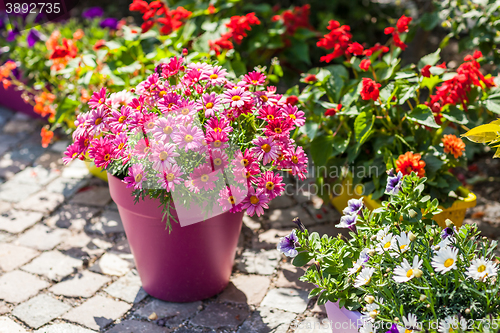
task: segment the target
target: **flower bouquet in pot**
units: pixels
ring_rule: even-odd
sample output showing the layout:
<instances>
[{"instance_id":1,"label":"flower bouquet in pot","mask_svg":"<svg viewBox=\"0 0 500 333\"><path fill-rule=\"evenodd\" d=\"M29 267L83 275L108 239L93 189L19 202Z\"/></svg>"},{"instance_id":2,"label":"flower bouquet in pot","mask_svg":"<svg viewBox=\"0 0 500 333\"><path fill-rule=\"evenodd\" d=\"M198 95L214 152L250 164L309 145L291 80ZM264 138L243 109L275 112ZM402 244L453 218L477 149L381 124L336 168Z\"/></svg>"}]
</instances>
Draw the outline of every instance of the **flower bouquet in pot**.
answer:
<instances>
[{"instance_id":1,"label":"flower bouquet in pot","mask_svg":"<svg viewBox=\"0 0 500 333\"><path fill-rule=\"evenodd\" d=\"M226 71L218 65L207 63L187 63L184 58L173 57L158 65L154 73L132 90L134 99L122 106L113 102L104 88L94 93L89 102L90 111L79 115L76 122L77 127L73 135L74 141L67 149L65 161L87 157L110 174L110 192L118 207L146 291L163 299L183 301L212 296L224 288L230 275L243 214L262 216L270 201L284 192L285 186L279 169L303 179L307 170L307 159L302 148L296 146L291 134L304 123L304 115L298 108L287 103L274 87L266 86L266 75L256 71L248 73L241 79L231 79ZM155 292L147 280L158 277L160 289L169 291ZM165 266L174 277L166 284L164 273L157 265ZM208 292L194 293L199 288L213 288ZM172 295L182 293L182 298Z\"/></svg>"},{"instance_id":2,"label":"flower bouquet in pot","mask_svg":"<svg viewBox=\"0 0 500 333\"><path fill-rule=\"evenodd\" d=\"M445 219L453 217L454 222L459 223L459 216L443 214L460 210L463 218L466 206L475 205L475 196L462 187L465 182L453 173L456 167L464 167L477 149L471 145L466 146L459 135L475 125L494 118L494 113L498 113L498 88L493 77L482 74L481 63L485 59L479 50L466 56L456 69L449 68L440 58L440 50L422 57L418 64L402 65L402 51L406 49L405 39L410 29L411 18L402 16L395 25L385 29L388 39L385 45L377 44L370 47L353 41L350 27L335 21L330 22L328 34L318 41L317 45L328 50L322 61L330 62L340 58L344 62L311 70L301 79L307 86L299 93L298 87L290 89L287 93L296 95L307 117L300 142L308 149L313 162L318 185L326 198L333 193L332 203L341 212L351 197L365 196L365 203L372 209L379 207L384 195L384 185L387 179L386 171L392 168L406 176L412 172L428 178L426 193L439 200L444 208L450 208L437 217L443 224ZM350 188L353 184L360 187L361 192Z\"/></svg>"},{"instance_id":3,"label":"flower bouquet in pot","mask_svg":"<svg viewBox=\"0 0 500 333\"><path fill-rule=\"evenodd\" d=\"M449 220L447 228L441 228L432 220L432 216L439 212L438 202L423 194L426 179L413 173L405 177L391 176L386 190L391 199L383 203L382 207L372 212L364 207L362 199L351 199L337 227L350 229L348 238L340 235L336 238L309 233L298 220L298 229L282 239L278 248L290 256L294 257L293 264L300 267L314 262L300 279L317 286L310 293L310 297L319 295L318 304L326 304L333 329L338 319L332 314L341 308L358 312L357 323L360 332L497 332L499 326L500 302L497 258L495 258L497 243L480 236L475 225L465 225L458 228Z\"/></svg>"}]
</instances>

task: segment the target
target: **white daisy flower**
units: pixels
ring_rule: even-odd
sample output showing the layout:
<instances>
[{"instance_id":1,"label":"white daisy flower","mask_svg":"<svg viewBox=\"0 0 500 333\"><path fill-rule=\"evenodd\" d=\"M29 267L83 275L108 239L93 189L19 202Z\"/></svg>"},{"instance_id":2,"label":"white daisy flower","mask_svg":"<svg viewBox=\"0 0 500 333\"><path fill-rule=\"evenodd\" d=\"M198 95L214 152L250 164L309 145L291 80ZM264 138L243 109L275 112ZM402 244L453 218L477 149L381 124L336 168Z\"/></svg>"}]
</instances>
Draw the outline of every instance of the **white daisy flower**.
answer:
<instances>
[{"instance_id":1,"label":"white daisy flower","mask_svg":"<svg viewBox=\"0 0 500 333\"><path fill-rule=\"evenodd\" d=\"M360 272L355 281L354 287L358 288L369 283L374 272L375 272L375 268L370 267L366 267Z\"/></svg>"},{"instance_id":2,"label":"white daisy flower","mask_svg":"<svg viewBox=\"0 0 500 333\"><path fill-rule=\"evenodd\" d=\"M380 242L377 246L376 251L380 254L382 254L387 251L395 249L396 245L396 238L394 238L392 233L389 233L382 238Z\"/></svg>"},{"instance_id":3,"label":"white daisy flower","mask_svg":"<svg viewBox=\"0 0 500 333\"><path fill-rule=\"evenodd\" d=\"M390 227L391 226L386 226L385 228L378 231L376 237L377 240L380 241L389 233Z\"/></svg>"},{"instance_id":4,"label":"white daisy flower","mask_svg":"<svg viewBox=\"0 0 500 333\"><path fill-rule=\"evenodd\" d=\"M448 246L445 247L438 250L432 260L432 266L435 268L436 272L441 272L441 274L444 274L451 270L456 268L456 263L457 259L458 249L454 248L454 249Z\"/></svg>"},{"instance_id":5,"label":"white daisy flower","mask_svg":"<svg viewBox=\"0 0 500 333\"><path fill-rule=\"evenodd\" d=\"M365 321L363 325L359 330L359 333L376 333L377 331L372 322L368 321Z\"/></svg>"},{"instance_id":6,"label":"white daisy flower","mask_svg":"<svg viewBox=\"0 0 500 333\"><path fill-rule=\"evenodd\" d=\"M348 275L352 275L357 273L363 268L363 264L366 262L362 259L360 258L354 263L353 267L348 269Z\"/></svg>"},{"instance_id":7,"label":"white daisy flower","mask_svg":"<svg viewBox=\"0 0 500 333\"><path fill-rule=\"evenodd\" d=\"M409 248L411 242L407 233L403 232L399 235L398 235L395 237L397 241L397 246L395 247L396 251L397 252L401 254L406 252Z\"/></svg>"},{"instance_id":8,"label":"white daisy flower","mask_svg":"<svg viewBox=\"0 0 500 333\"><path fill-rule=\"evenodd\" d=\"M455 241L456 240L452 237L448 237L444 239L439 243L436 245L440 248L438 249L444 248L454 243Z\"/></svg>"},{"instance_id":9,"label":"white daisy flower","mask_svg":"<svg viewBox=\"0 0 500 333\"><path fill-rule=\"evenodd\" d=\"M471 265L466 273L466 275L473 279L481 281L487 277L497 276L497 270L496 264L487 259L483 257L483 258L476 259L472 260Z\"/></svg>"},{"instance_id":10,"label":"white daisy flower","mask_svg":"<svg viewBox=\"0 0 500 333\"><path fill-rule=\"evenodd\" d=\"M442 320L441 320L439 325L438 332L441 333L451 333L455 331L455 330L459 328L459 324L458 319L454 316L449 316Z\"/></svg>"},{"instance_id":11,"label":"white daisy flower","mask_svg":"<svg viewBox=\"0 0 500 333\"><path fill-rule=\"evenodd\" d=\"M401 265L396 267L394 270L394 274L393 278L396 282L401 283L406 282L410 280L415 277L415 272L416 270L421 268L423 261L424 260L419 260L418 256L416 255L415 254L413 261L413 265L410 265L408 261L404 258Z\"/></svg>"},{"instance_id":12,"label":"white daisy flower","mask_svg":"<svg viewBox=\"0 0 500 333\"><path fill-rule=\"evenodd\" d=\"M405 328L404 332L407 333L411 333L419 331L422 331L422 323L418 322L418 318L415 314L409 313L407 317L403 317L403 324Z\"/></svg>"}]
</instances>

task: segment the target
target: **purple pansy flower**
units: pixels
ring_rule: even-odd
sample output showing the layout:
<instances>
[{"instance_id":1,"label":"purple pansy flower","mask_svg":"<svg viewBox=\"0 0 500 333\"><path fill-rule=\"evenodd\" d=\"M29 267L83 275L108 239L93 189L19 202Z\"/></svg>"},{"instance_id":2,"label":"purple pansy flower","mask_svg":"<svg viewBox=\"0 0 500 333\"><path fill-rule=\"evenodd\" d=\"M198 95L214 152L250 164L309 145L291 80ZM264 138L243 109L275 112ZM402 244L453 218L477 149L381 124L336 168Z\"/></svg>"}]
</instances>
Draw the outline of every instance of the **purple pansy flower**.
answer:
<instances>
[{"instance_id":1,"label":"purple pansy flower","mask_svg":"<svg viewBox=\"0 0 500 333\"><path fill-rule=\"evenodd\" d=\"M388 333L398 333L400 332L397 325L396 324L392 324L392 325L389 331L385 332Z\"/></svg>"},{"instance_id":2,"label":"purple pansy flower","mask_svg":"<svg viewBox=\"0 0 500 333\"><path fill-rule=\"evenodd\" d=\"M89 8L83 12L82 17L88 19L92 19L98 17L100 17L104 14L104 10L100 7L91 7Z\"/></svg>"},{"instance_id":3,"label":"purple pansy flower","mask_svg":"<svg viewBox=\"0 0 500 333\"><path fill-rule=\"evenodd\" d=\"M361 212L364 206L363 202L363 198L358 199L350 199L348 202L348 206L341 212L345 215L356 215L361 214Z\"/></svg>"},{"instance_id":4,"label":"purple pansy flower","mask_svg":"<svg viewBox=\"0 0 500 333\"><path fill-rule=\"evenodd\" d=\"M400 189L401 189L403 176L401 172L400 173L399 171L397 175L394 175L393 171L391 170L388 178L385 193L390 195L394 195L398 194Z\"/></svg>"},{"instance_id":5,"label":"purple pansy flower","mask_svg":"<svg viewBox=\"0 0 500 333\"><path fill-rule=\"evenodd\" d=\"M116 30L118 26L118 20L114 18L106 18L100 22L100 27L103 28L108 28L114 30Z\"/></svg>"},{"instance_id":6,"label":"purple pansy flower","mask_svg":"<svg viewBox=\"0 0 500 333\"><path fill-rule=\"evenodd\" d=\"M295 230L293 230L289 235L281 238L277 246L277 249L284 254L289 257L293 257L297 256L298 252L295 247L296 247L296 243L298 242L298 238L295 234Z\"/></svg>"},{"instance_id":7,"label":"purple pansy flower","mask_svg":"<svg viewBox=\"0 0 500 333\"><path fill-rule=\"evenodd\" d=\"M41 36L39 32L37 30L33 29L31 29L28 34L27 37L27 39L28 47L31 48L35 45L35 43L41 40Z\"/></svg>"},{"instance_id":8,"label":"purple pansy flower","mask_svg":"<svg viewBox=\"0 0 500 333\"><path fill-rule=\"evenodd\" d=\"M443 240L449 237L453 236L454 232L453 228L449 227L446 227L441 233L441 237Z\"/></svg>"}]
</instances>

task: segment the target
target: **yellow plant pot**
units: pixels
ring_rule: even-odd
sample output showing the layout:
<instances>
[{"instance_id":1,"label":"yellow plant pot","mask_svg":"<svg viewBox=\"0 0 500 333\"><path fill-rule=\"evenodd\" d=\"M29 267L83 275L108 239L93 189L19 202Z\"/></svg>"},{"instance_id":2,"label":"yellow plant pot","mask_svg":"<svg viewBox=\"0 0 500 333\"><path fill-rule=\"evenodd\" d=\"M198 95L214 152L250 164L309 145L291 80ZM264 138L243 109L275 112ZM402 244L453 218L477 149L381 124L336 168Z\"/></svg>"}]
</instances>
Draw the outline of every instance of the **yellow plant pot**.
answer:
<instances>
[{"instance_id":1,"label":"yellow plant pot","mask_svg":"<svg viewBox=\"0 0 500 333\"><path fill-rule=\"evenodd\" d=\"M463 187L459 187L458 191L463 199L456 200L450 208L440 207L443 211L432 218L438 223L440 227L445 228L446 226L445 222L448 218L454 223L457 228L461 228L466 212L467 208L475 207L477 199L475 194ZM342 183L341 193L335 197L331 195L330 199L333 206L340 212L346 207L349 200L354 198L355 199L364 198L363 203L364 201L366 207L371 210L381 207L380 201L371 199L371 195L367 196L362 195L362 186L358 185L353 189L352 178L347 176Z\"/></svg>"},{"instance_id":2,"label":"yellow plant pot","mask_svg":"<svg viewBox=\"0 0 500 333\"><path fill-rule=\"evenodd\" d=\"M85 163L90 173L90 174L103 180L107 182L108 180L106 171L98 167L92 162L85 161Z\"/></svg>"}]
</instances>

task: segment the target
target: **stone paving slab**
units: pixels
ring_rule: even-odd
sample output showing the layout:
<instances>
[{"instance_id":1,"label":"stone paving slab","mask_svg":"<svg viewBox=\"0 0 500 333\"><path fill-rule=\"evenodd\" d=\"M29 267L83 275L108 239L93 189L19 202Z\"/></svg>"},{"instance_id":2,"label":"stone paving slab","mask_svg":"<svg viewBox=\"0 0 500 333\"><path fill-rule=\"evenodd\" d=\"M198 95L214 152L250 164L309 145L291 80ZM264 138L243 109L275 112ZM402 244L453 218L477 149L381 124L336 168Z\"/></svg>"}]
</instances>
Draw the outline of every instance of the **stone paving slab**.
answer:
<instances>
[{"instance_id":1,"label":"stone paving slab","mask_svg":"<svg viewBox=\"0 0 500 333\"><path fill-rule=\"evenodd\" d=\"M82 327L67 323L59 323L61 324L56 324L48 325L39 329L34 332L36 333L92 333L96 332ZM138 333L140 332L135 332Z\"/></svg>"},{"instance_id":2,"label":"stone paving slab","mask_svg":"<svg viewBox=\"0 0 500 333\"><path fill-rule=\"evenodd\" d=\"M11 203L2 201L0 201L0 214L4 213L5 212L6 212L12 208L12 207Z\"/></svg>"},{"instance_id":3,"label":"stone paving slab","mask_svg":"<svg viewBox=\"0 0 500 333\"><path fill-rule=\"evenodd\" d=\"M296 314L271 308L269 307L261 306L243 323L237 332L240 333L263 333L267 332L280 333L286 333L292 322L295 318Z\"/></svg>"},{"instance_id":4,"label":"stone paving slab","mask_svg":"<svg viewBox=\"0 0 500 333\"><path fill-rule=\"evenodd\" d=\"M302 322L298 323L295 329L295 333L321 333L330 332L331 330L331 326L327 318L323 319L324 320L314 317L306 317Z\"/></svg>"},{"instance_id":5,"label":"stone paving slab","mask_svg":"<svg viewBox=\"0 0 500 333\"><path fill-rule=\"evenodd\" d=\"M276 250L261 251L251 250L245 250L237 262L237 268L242 272L256 274L267 275L271 275L274 271L279 263L278 261L281 257L280 253Z\"/></svg>"},{"instance_id":6,"label":"stone paving slab","mask_svg":"<svg viewBox=\"0 0 500 333\"><path fill-rule=\"evenodd\" d=\"M61 175L62 177L67 178L71 178L82 179L87 178L91 175L90 174L88 169L83 161L77 159L69 164L69 165L65 167Z\"/></svg>"},{"instance_id":7,"label":"stone paving slab","mask_svg":"<svg viewBox=\"0 0 500 333\"><path fill-rule=\"evenodd\" d=\"M11 319L7 317L0 317L0 333L26 333L27 331L20 325Z\"/></svg>"},{"instance_id":8,"label":"stone paving slab","mask_svg":"<svg viewBox=\"0 0 500 333\"><path fill-rule=\"evenodd\" d=\"M173 331L173 330L165 327L161 327L153 323L137 321L138 320L127 320L118 324L106 332L109 333L138 333L142 332L147 333L169 333Z\"/></svg>"},{"instance_id":9,"label":"stone paving slab","mask_svg":"<svg viewBox=\"0 0 500 333\"><path fill-rule=\"evenodd\" d=\"M242 324L249 314L248 308L244 307L240 307L218 303L213 303L208 305L205 309L200 312L190 321L193 325L206 327L214 329L223 328L235 329Z\"/></svg>"},{"instance_id":10,"label":"stone paving slab","mask_svg":"<svg viewBox=\"0 0 500 333\"><path fill-rule=\"evenodd\" d=\"M54 193L44 190L36 193L14 205L15 208L21 210L27 210L40 212L46 214L53 212L57 207L63 203L65 198L62 194Z\"/></svg>"},{"instance_id":11,"label":"stone paving slab","mask_svg":"<svg viewBox=\"0 0 500 333\"><path fill-rule=\"evenodd\" d=\"M177 326L193 315L202 308L202 303L201 301L186 303L174 303L162 301L158 299L151 298L144 307L139 308L138 310L134 312L134 315L142 319L148 319L154 312L159 318L164 320L165 325L170 326Z\"/></svg>"},{"instance_id":12,"label":"stone paving slab","mask_svg":"<svg viewBox=\"0 0 500 333\"><path fill-rule=\"evenodd\" d=\"M52 229L42 224L38 224L20 236L15 242L17 244L33 248L39 250L50 250L59 244L64 240L72 234L67 230L61 229Z\"/></svg>"},{"instance_id":13,"label":"stone paving slab","mask_svg":"<svg viewBox=\"0 0 500 333\"><path fill-rule=\"evenodd\" d=\"M300 313L304 312L306 310L308 302L308 292L291 288L277 288L269 291L264 299L260 305L279 309L291 312Z\"/></svg>"},{"instance_id":14,"label":"stone paving slab","mask_svg":"<svg viewBox=\"0 0 500 333\"><path fill-rule=\"evenodd\" d=\"M0 298L10 303L17 303L22 302L37 294L39 291L48 287L50 284L31 274L21 271L16 270L2 275L0 278Z\"/></svg>"},{"instance_id":15,"label":"stone paving slab","mask_svg":"<svg viewBox=\"0 0 500 333\"><path fill-rule=\"evenodd\" d=\"M290 229L296 226L292 221L295 217L299 217L305 226L309 226L315 223L308 213L304 208L300 206L293 207L284 209L276 209L269 212L269 218L270 224L272 228L288 228Z\"/></svg>"},{"instance_id":16,"label":"stone paving slab","mask_svg":"<svg viewBox=\"0 0 500 333\"><path fill-rule=\"evenodd\" d=\"M125 301L129 303L137 303L143 300L148 294L142 288L142 284L139 276L137 270L132 270L105 289L106 292L110 295Z\"/></svg>"},{"instance_id":17,"label":"stone paving slab","mask_svg":"<svg viewBox=\"0 0 500 333\"><path fill-rule=\"evenodd\" d=\"M41 166L37 167L28 167L11 178L10 181L21 184L36 184L42 186L46 185L61 175L60 170L55 170L47 169Z\"/></svg>"},{"instance_id":18,"label":"stone paving slab","mask_svg":"<svg viewBox=\"0 0 500 333\"><path fill-rule=\"evenodd\" d=\"M91 297L105 284L112 280L108 277L88 271L84 271L74 275L70 277L64 281L56 284L49 289L52 293L69 297L82 297L87 298Z\"/></svg>"},{"instance_id":19,"label":"stone paving slab","mask_svg":"<svg viewBox=\"0 0 500 333\"><path fill-rule=\"evenodd\" d=\"M64 315L63 319L78 323L91 329L99 330L104 328L123 315L131 308L131 305L121 301L117 301L98 295L89 299L81 305L73 309Z\"/></svg>"},{"instance_id":20,"label":"stone paving slab","mask_svg":"<svg viewBox=\"0 0 500 333\"><path fill-rule=\"evenodd\" d=\"M85 230L89 233L101 235L108 235L116 233L121 233L125 232L120 216L118 212L113 210L105 210L101 216L92 219L90 224L86 226Z\"/></svg>"},{"instance_id":21,"label":"stone paving slab","mask_svg":"<svg viewBox=\"0 0 500 333\"><path fill-rule=\"evenodd\" d=\"M34 167L42 167L46 169L57 170L61 171L64 167L64 163L63 162L61 153L58 153L50 151L46 151L36 159L33 164Z\"/></svg>"},{"instance_id":22,"label":"stone paving slab","mask_svg":"<svg viewBox=\"0 0 500 333\"><path fill-rule=\"evenodd\" d=\"M55 281L59 281L63 278L73 273L83 266L82 260L76 259L63 254L56 250L53 251L45 252L28 264L20 268L26 271L32 273L46 276L47 278Z\"/></svg>"},{"instance_id":23,"label":"stone paving slab","mask_svg":"<svg viewBox=\"0 0 500 333\"><path fill-rule=\"evenodd\" d=\"M133 268L133 265L129 262L120 258L117 254L111 253L106 253L89 269L92 271L98 273L115 276L123 276Z\"/></svg>"},{"instance_id":24,"label":"stone paving slab","mask_svg":"<svg viewBox=\"0 0 500 333\"><path fill-rule=\"evenodd\" d=\"M1 301L0 302L0 315L7 314L5 313L10 313L10 309L5 302Z\"/></svg>"},{"instance_id":25,"label":"stone paving slab","mask_svg":"<svg viewBox=\"0 0 500 333\"><path fill-rule=\"evenodd\" d=\"M30 248L19 246L12 244L4 243L0 243L0 270L6 272L10 271L14 269L27 263L40 254L39 252Z\"/></svg>"},{"instance_id":26,"label":"stone paving slab","mask_svg":"<svg viewBox=\"0 0 500 333\"><path fill-rule=\"evenodd\" d=\"M72 196L76 193L88 183L87 179L69 178L59 177L53 181L47 186L46 190L53 193L57 193L63 195L66 199Z\"/></svg>"},{"instance_id":27,"label":"stone paving slab","mask_svg":"<svg viewBox=\"0 0 500 333\"><path fill-rule=\"evenodd\" d=\"M68 304L63 303L48 295L39 295L22 304L18 305L12 312L12 314L31 327L36 329L43 325L67 312L71 308Z\"/></svg>"},{"instance_id":28,"label":"stone paving slab","mask_svg":"<svg viewBox=\"0 0 500 333\"><path fill-rule=\"evenodd\" d=\"M28 198L31 195L37 192L41 189L41 186L36 184L21 184L9 181L0 186L0 200L9 202L16 203Z\"/></svg>"},{"instance_id":29,"label":"stone paving slab","mask_svg":"<svg viewBox=\"0 0 500 333\"><path fill-rule=\"evenodd\" d=\"M21 232L30 227L41 220L44 215L38 212L28 212L15 210L11 210L0 215L0 230L6 231L12 233L17 233Z\"/></svg>"},{"instance_id":30,"label":"stone paving slab","mask_svg":"<svg viewBox=\"0 0 500 333\"><path fill-rule=\"evenodd\" d=\"M304 290L308 291L313 289L312 284L300 281L299 282L299 278L304 275L305 269L300 267L296 267L290 263L285 263L279 268L281 268L278 274L278 278L275 282L275 286L279 288L281 287L288 288L292 288Z\"/></svg>"},{"instance_id":31,"label":"stone paving slab","mask_svg":"<svg viewBox=\"0 0 500 333\"><path fill-rule=\"evenodd\" d=\"M110 194L109 193L109 189L106 187L94 186L96 187L85 188L76 194L70 202L70 203L83 205L88 206L92 206L103 207L107 205L111 200Z\"/></svg>"},{"instance_id":32,"label":"stone paving slab","mask_svg":"<svg viewBox=\"0 0 500 333\"><path fill-rule=\"evenodd\" d=\"M252 275L240 275L232 277L228 286L218 297L218 302L229 302L243 304L259 305L263 299L270 285L271 280L268 276Z\"/></svg>"},{"instance_id":33,"label":"stone paving slab","mask_svg":"<svg viewBox=\"0 0 500 333\"><path fill-rule=\"evenodd\" d=\"M51 216L44 221L48 226L53 227L66 228L72 230L82 231L84 228L87 222L99 212L99 208L93 207L75 205L69 204L65 204L57 211Z\"/></svg>"}]
</instances>

